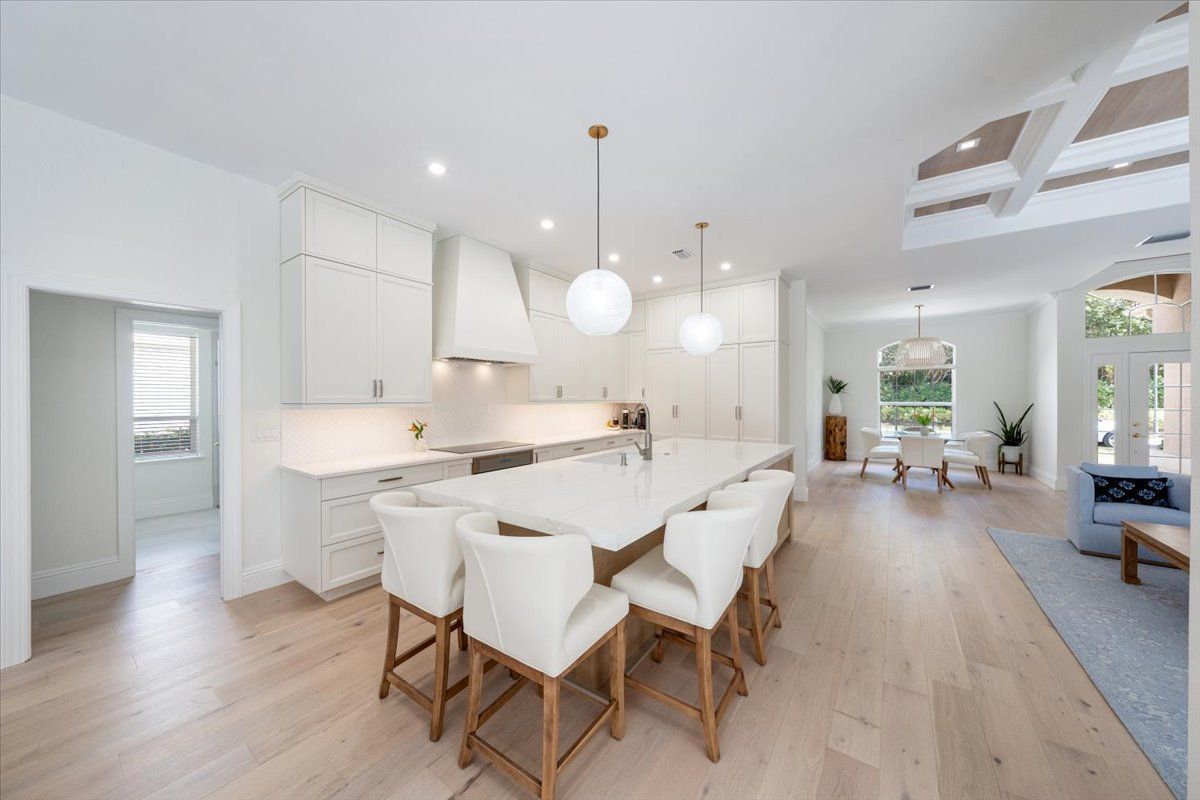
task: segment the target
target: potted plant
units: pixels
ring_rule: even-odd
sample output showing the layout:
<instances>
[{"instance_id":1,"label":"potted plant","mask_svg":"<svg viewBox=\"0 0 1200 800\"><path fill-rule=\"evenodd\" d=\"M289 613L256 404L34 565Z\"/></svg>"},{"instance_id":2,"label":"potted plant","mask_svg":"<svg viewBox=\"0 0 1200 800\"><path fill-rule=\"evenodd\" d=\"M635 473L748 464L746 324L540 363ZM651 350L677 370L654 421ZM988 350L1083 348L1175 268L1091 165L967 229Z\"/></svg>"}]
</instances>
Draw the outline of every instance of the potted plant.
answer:
<instances>
[{"instance_id":1,"label":"potted plant","mask_svg":"<svg viewBox=\"0 0 1200 800\"><path fill-rule=\"evenodd\" d=\"M988 431L1000 439L1000 448L1001 457L1005 462L1014 463L1018 461L1020 454L1020 449L1027 439L1028 434L1023 428L1023 424L1034 403L1029 405L1021 417L1014 422L1009 422L999 405L994 400L994 405L997 409L1000 426L1000 431Z\"/></svg>"},{"instance_id":2,"label":"potted plant","mask_svg":"<svg viewBox=\"0 0 1200 800\"><path fill-rule=\"evenodd\" d=\"M931 434L934 418L932 413L927 411L918 411L913 416L915 421L920 427L920 432L922 436L927 436Z\"/></svg>"},{"instance_id":3,"label":"potted plant","mask_svg":"<svg viewBox=\"0 0 1200 800\"><path fill-rule=\"evenodd\" d=\"M413 433L415 438L416 448L419 452L429 450L427 441L424 438L424 432L428 426L428 422L423 422L419 420L414 420L410 426L409 431Z\"/></svg>"},{"instance_id":4,"label":"potted plant","mask_svg":"<svg viewBox=\"0 0 1200 800\"><path fill-rule=\"evenodd\" d=\"M829 375L825 385L832 395L829 403L828 412L830 416L841 416L843 409L840 395L847 389L847 382Z\"/></svg>"}]
</instances>

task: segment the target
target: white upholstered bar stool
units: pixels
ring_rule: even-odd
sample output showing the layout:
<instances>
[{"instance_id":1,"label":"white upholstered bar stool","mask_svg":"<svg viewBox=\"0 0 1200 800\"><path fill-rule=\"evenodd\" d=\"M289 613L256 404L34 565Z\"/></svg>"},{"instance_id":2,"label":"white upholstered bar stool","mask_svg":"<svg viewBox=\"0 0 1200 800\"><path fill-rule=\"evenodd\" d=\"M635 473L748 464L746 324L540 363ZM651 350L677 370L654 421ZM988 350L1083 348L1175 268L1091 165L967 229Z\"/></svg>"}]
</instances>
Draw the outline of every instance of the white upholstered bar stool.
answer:
<instances>
[{"instance_id":1,"label":"white upholstered bar stool","mask_svg":"<svg viewBox=\"0 0 1200 800\"><path fill-rule=\"evenodd\" d=\"M735 690L744 696L748 693L742 669L737 616L737 593L742 581L742 566L764 502L754 493L720 490L710 493L705 510L675 514L668 519L663 543L612 577L612 586L629 595L630 614L656 626L658 640L654 649L654 661L661 661L664 644L669 641L694 648L699 686L699 706L693 706L625 674L627 686L701 721L708 757L715 762L720 759L717 726ZM732 668L734 675L719 702L714 706L712 663L714 659ZM727 622L732 647L730 656L712 650L712 636L724 618Z\"/></svg>"},{"instance_id":2,"label":"white upholstered bar stool","mask_svg":"<svg viewBox=\"0 0 1200 800\"><path fill-rule=\"evenodd\" d=\"M767 631L771 626L782 627L774 576L773 558L778 539L778 525L795 484L795 473L785 470L758 470L750 473L746 481L728 486L727 490L744 492L758 496L763 502L763 510L759 517L749 544L743 566L748 591L745 596L748 603L749 617L748 631L753 644L755 659L759 664L766 665L765 640ZM766 579L766 597L762 595L761 585L764 574ZM761 608L764 604L769 610L766 619L762 619Z\"/></svg>"},{"instance_id":3,"label":"white upholstered bar stool","mask_svg":"<svg viewBox=\"0 0 1200 800\"><path fill-rule=\"evenodd\" d=\"M945 448L944 459L947 465L954 465L973 466L977 476L983 485L991 489L990 475L987 467L989 451L994 452L993 434L985 431L977 431L962 434L963 448ZM953 488L953 483L949 481L948 474L945 478L948 484Z\"/></svg>"},{"instance_id":4,"label":"white upholstered bar stool","mask_svg":"<svg viewBox=\"0 0 1200 800\"><path fill-rule=\"evenodd\" d=\"M458 628L460 649L465 649L466 640L461 631L464 581L463 555L455 531L455 520L473 510L465 507L418 507L415 495L404 490L375 495L368 504L380 520L384 534L383 587L389 597L389 617L384 666L378 696L386 699L391 686L398 688L431 714L430 739L436 742L442 734L446 701L467 686L466 678L448 686L449 656L451 632ZM434 694L427 695L397 674L396 668L431 645L435 647ZM434 634L397 656L396 651L401 608L434 625Z\"/></svg>"},{"instance_id":5,"label":"white upholstered bar stool","mask_svg":"<svg viewBox=\"0 0 1200 800\"><path fill-rule=\"evenodd\" d=\"M906 436L901 438L901 458L902 462L901 475L903 487L907 491L908 472L914 467L930 469L934 473L938 491L942 490L945 444L945 440L936 436Z\"/></svg>"},{"instance_id":6,"label":"white upholstered bar stool","mask_svg":"<svg viewBox=\"0 0 1200 800\"><path fill-rule=\"evenodd\" d=\"M898 471L900 459L900 450L899 441L892 439L884 439L878 430L862 427L860 433L863 445L864 460L860 472L860 477L864 476L869 461L873 460L891 462L893 472Z\"/></svg>"},{"instance_id":7,"label":"white upholstered bar stool","mask_svg":"<svg viewBox=\"0 0 1200 800\"><path fill-rule=\"evenodd\" d=\"M459 763L465 769L477 751L516 781L545 800L552 800L558 773L608 720L611 736L619 740L624 734L624 624L629 602L622 592L594 583L591 542L582 535L499 536L497 522L492 514L480 512L459 517L456 527L467 565L463 624L469 639L469 698ZM543 708L542 762L539 780L478 735L479 728L529 681L541 685ZM609 663L610 701L560 759L558 755L559 699L561 688L576 689L563 678L610 640ZM485 661L489 657L519 674L518 680L485 709L479 709ZM591 694L579 692L585 699L596 700Z\"/></svg>"}]
</instances>

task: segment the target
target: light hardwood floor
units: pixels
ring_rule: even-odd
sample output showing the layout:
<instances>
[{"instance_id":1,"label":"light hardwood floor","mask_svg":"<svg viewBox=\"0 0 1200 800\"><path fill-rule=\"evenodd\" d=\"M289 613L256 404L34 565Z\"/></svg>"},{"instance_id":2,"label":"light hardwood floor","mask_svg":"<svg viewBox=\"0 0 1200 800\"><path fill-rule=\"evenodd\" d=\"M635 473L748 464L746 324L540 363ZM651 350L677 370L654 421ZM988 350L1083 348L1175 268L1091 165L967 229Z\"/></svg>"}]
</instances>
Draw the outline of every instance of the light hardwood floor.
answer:
<instances>
[{"instance_id":1,"label":"light hardwood floor","mask_svg":"<svg viewBox=\"0 0 1200 800\"><path fill-rule=\"evenodd\" d=\"M635 693L628 693L627 735L620 742L599 735L562 774L558 793L565 798L1055 798L1170 798L1169 792L987 535L986 525L1063 535L1064 499L1029 478L996 475L994 492L961 472L957 490L938 495L931 480L912 479L907 494L889 483L886 467L874 464L860 481L856 463L826 464L811 476L811 502L797 506L797 540L780 551L777 564L784 626L770 637L767 667L744 657L750 695L734 701L721 727L721 762L710 764L693 722ZM479 759L466 771L456 765L466 694L451 701L441 742L428 741L428 718L399 692L377 699L387 615L383 592L376 588L327 604L292 584L223 605L215 595L217 562L211 557L111 586L35 603L34 659L0 674L0 792L6 798L449 798L523 797L514 784ZM489 739L531 767L540 763L540 702L525 690L482 729ZM696 691L691 654L671 647L662 666L646 660L638 676L681 697ZM590 702L566 695L561 740L572 742L593 711ZM428 633L408 614L400 626L402 649ZM414 658L405 676L430 683L431 660ZM502 691L509 679L498 669L488 675L484 702ZM452 679L465 671L465 659L455 651Z\"/></svg>"}]
</instances>

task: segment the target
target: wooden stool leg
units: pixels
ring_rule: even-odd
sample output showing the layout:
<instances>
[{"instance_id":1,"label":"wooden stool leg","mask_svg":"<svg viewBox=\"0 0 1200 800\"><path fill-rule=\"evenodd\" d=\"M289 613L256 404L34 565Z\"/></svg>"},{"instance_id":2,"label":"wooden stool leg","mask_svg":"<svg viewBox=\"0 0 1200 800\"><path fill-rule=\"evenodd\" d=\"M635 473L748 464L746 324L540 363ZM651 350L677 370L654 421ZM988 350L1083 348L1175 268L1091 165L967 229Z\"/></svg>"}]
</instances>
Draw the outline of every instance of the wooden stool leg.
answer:
<instances>
[{"instance_id":1,"label":"wooden stool leg","mask_svg":"<svg viewBox=\"0 0 1200 800\"><path fill-rule=\"evenodd\" d=\"M697 672L698 676L700 717L705 737L707 755L712 762L719 762L720 756L716 725L713 692L711 639L711 631L707 629L695 628L695 651Z\"/></svg>"},{"instance_id":2,"label":"wooden stool leg","mask_svg":"<svg viewBox=\"0 0 1200 800\"><path fill-rule=\"evenodd\" d=\"M755 660L761 665L766 664L761 614L760 570L748 567L744 569L748 576L749 590L749 605L750 631L754 649Z\"/></svg>"},{"instance_id":3,"label":"wooden stool leg","mask_svg":"<svg viewBox=\"0 0 1200 800\"><path fill-rule=\"evenodd\" d=\"M435 672L431 708L430 741L438 741L442 734L446 701L446 692L448 681L450 637L450 620L446 617L439 617L435 624Z\"/></svg>"},{"instance_id":4,"label":"wooden stool leg","mask_svg":"<svg viewBox=\"0 0 1200 800\"><path fill-rule=\"evenodd\" d=\"M560 679L545 677L543 684L543 728L542 751L541 800L553 800L555 793L555 783L557 771L557 765L559 714L559 697Z\"/></svg>"},{"instance_id":5,"label":"wooden stool leg","mask_svg":"<svg viewBox=\"0 0 1200 800\"><path fill-rule=\"evenodd\" d=\"M772 604L772 610L769 619L773 620L774 627L782 629L781 612L779 602L775 587L774 563L773 562L774 557L773 552L767 559L765 564L767 596Z\"/></svg>"},{"instance_id":6,"label":"wooden stool leg","mask_svg":"<svg viewBox=\"0 0 1200 800\"><path fill-rule=\"evenodd\" d=\"M381 699L388 696L390 689L390 684L386 676L394 669L398 636L398 628L400 616L400 607L389 597L388 605L389 609L387 640L384 667L378 694Z\"/></svg>"},{"instance_id":7,"label":"wooden stool leg","mask_svg":"<svg viewBox=\"0 0 1200 800\"><path fill-rule=\"evenodd\" d=\"M661 626L655 626L656 643L651 653L652 660L657 663L661 663L664 657L665 649L665 642L663 638L663 630Z\"/></svg>"},{"instance_id":8,"label":"wooden stool leg","mask_svg":"<svg viewBox=\"0 0 1200 800\"><path fill-rule=\"evenodd\" d=\"M468 646L467 636L460 620L460 623L457 634L458 638L458 646L460 651L466 651Z\"/></svg>"},{"instance_id":9,"label":"wooden stool leg","mask_svg":"<svg viewBox=\"0 0 1200 800\"><path fill-rule=\"evenodd\" d=\"M727 612L727 620L730 633L731 649L731 657L734 666L735 674L733 678L738 687L737 692L743 696L748 696L748 689L742 666L741 655L737 605L736 596L729 606Z\"/></svg>"},{"instance_id":10,"label":"wooden stool leg","mask_svg":"<svg viewBox=\"0 0 1200 800\"><path fill-rule=\"evenodd\" d=\"M471 763L474 754L469 741L470 737L478 728L478 722L482 684L484 673L483 667L484 659L474 640L470 640L468 651L469 668L468 677L468 702L462 742L460 751L459 764L460 768L465 768Z\"/></svg>"},{"instance_id":11,"label":"wooden stool leg","mask_svg":"<svg viewBox=\"0 0 1200 800\"><path fill-rule=\"evenodd\" d=\"M625 734L625 680L624 676L626 656L625 627L625 621L623 620L616 626L614 635L609 644L610 669L609 682L610 695L615 703L615 709L610 721L610 735L615 739L620 740Z\"/></svg>"},{"instance_id":12,"label":"wooden stool leg","mask_svg":"<svg viewBox=\"0 0 1200 800\"><path fill-rule=\"evenodd\" d=\"M860 478L864 476L868 463L868 457L863 459L862 467L860 471Z\"/></svg>"}]
</instances>

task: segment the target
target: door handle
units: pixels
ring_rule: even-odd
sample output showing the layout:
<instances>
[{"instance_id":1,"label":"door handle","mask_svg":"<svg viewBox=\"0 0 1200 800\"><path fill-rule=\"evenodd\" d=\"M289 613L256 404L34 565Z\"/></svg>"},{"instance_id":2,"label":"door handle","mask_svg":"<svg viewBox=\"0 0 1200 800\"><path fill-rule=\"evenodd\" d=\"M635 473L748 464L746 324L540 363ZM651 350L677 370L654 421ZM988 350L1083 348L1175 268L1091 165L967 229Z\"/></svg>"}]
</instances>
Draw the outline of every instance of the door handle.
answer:
<instances>
[{"instance_id":1,"label":"door handle","mask_svg":"<svg viewBox=\"0 0 1200 800\"><path fill-rule=\"evenodd\" d=\"M372 397L374 398L378 397L378 379L372 379Z\"/></svg>"},{"instance_id":2,"label":"door handle","mask_svg":"<svg viewBox=\"0 0 1200 800\"><path fill-rule=\"evenodd\" d=\"M605 398L609 397L608 396L608 387L604 386L602 392L602 396Z\"/></svg>"},{"instance_id":3,"label":"door handle","mask_svg":"<svg viewBox=\"0 0 1200 800\"><path fill-rule=\"evenodd\" d=\"M379 385L379 396L381 399L384 395L384 384L383 379L379 379L378 383Z\"/></svg>"},{"instance_id":4,"label":"door handle","mask_svg":"<svg viewBox=\"0 0 1200 800\"><path fill-rule=\"evenodd\" d=\"M1133 438L1141 438L1141 434L1139 433L1132 433L1131 436Z\"/></svg>"}]
</instances>

